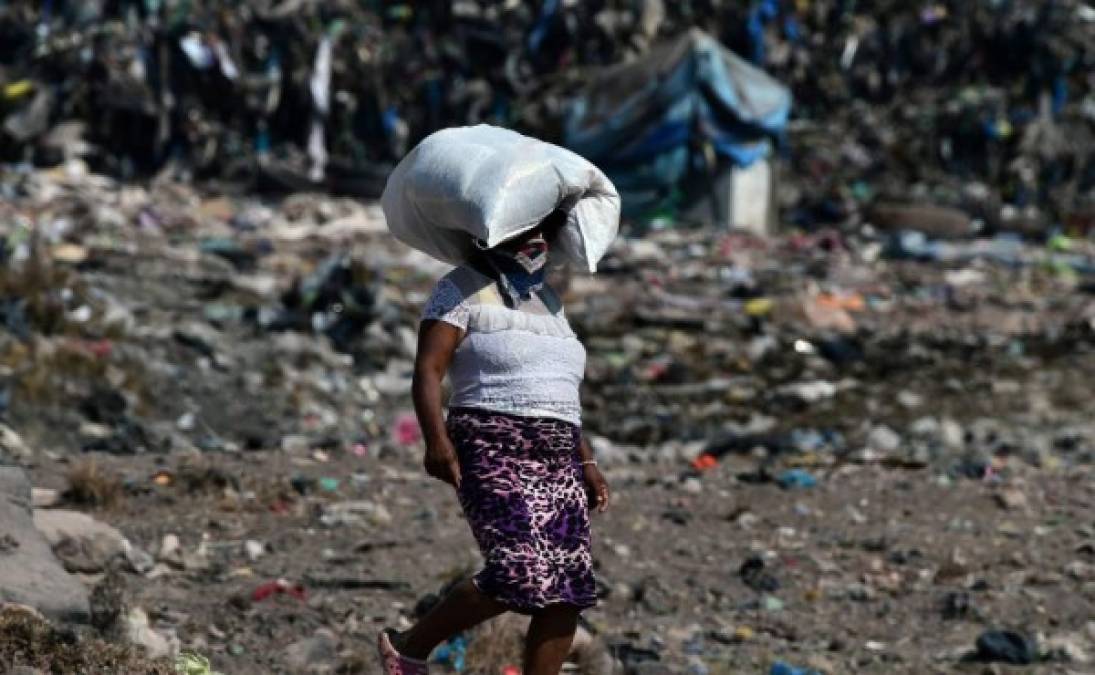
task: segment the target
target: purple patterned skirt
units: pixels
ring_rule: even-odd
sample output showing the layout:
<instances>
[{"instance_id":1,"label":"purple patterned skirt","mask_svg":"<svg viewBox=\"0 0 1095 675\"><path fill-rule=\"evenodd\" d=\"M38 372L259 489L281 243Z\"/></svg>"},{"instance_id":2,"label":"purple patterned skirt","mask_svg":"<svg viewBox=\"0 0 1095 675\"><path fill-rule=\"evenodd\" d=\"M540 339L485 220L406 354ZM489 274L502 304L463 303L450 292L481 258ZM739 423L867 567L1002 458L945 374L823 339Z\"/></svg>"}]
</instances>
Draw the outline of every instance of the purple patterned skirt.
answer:
<instances>
[{"instance_id":1,"label":"purple patterned skirt","mask_svg":"<svg viewBox=\"0 0 1095 675\"><path fill-rule=\"evenodd\" d=\"M473 579L479 589L511 610L528 614L553 604L570 604L584 609L596 604L591 554L588 506L577 448L580 441L580 428L567 422L549 418L522 417L469 408L452 408L446 426L458 455L462 478L459 500L485 560L485 566Z\"/></svg>"}]
</instances>

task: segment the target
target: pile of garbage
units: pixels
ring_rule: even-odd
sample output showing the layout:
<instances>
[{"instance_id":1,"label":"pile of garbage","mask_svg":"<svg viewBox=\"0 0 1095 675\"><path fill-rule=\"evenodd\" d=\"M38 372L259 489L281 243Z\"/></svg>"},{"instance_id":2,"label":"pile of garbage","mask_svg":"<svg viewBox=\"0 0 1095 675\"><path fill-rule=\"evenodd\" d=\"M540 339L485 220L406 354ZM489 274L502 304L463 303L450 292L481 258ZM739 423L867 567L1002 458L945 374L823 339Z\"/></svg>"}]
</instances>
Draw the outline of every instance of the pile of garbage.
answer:
<instances>
[{"instance_id":1,"label":"pile of garbage","mask_svg":"<svg viewBox=\"0 0 1095 675\"><path fill-rule=\"evenodd\" d=\"M0 171L0 183L11 197L0 208L0 302L3 411L35 426L57 414L42 430L58 445L121 453L183 447L264 449L284 446L305 417L309 430L350 446L393 422L407 400L420 304L445 266L403 246L388 235L379 206L306 194L278 201L200 193L190 186L162 180L146 188L116 183L75 159L52 171ZM960 365L976 354L993 364L1064 356L1089 344L1095 285L1095 241L1061 234L1041 243L1005 233L989 239L940 228L933 236L876 232L845 234L832 230L767 239L741 233L666 230L615 242L594 278L577 272L561 282L569 289L568 314L590 349L587 398L590 429L616 442L644 447L722 437L727 419L794 414L797 423L828 415L832 401L872 399L871 387L892 387L892 376ZM229 392L241 384L253 398L238 399ZM923 391L898 408L917 410ZM191 384L180 369L203 374Z\"/></svg>"},{"instance_id":2,"label":"pile of garbage","mask_svg":"<svg viewBox=\"0 0 1095 675\"><path fill-rule=\"evenodd\" d=\"M389 169L414 144L437 128L482 122L518 128L550 141L581 146L589 141L574 134L593 95L585 86L608 68L627 61L651 70L661 61L644 58L696 27L790 88L795 98L794 115L781 143L790 190L782 202L791 222L808 227L865 223L864 208L881 199L924 200L965 210L983 227L1090 229L1095 105L1092 82L1095 9L1080 0L928 3L761 0L748 3L608 0L594 3L473 1L324 3L296 0L253 2L8 2L0 4L0 160L48 165L82 155L97 172L128 178L167 170L175 176L236 181L277 192L316 188L354 195L378 195ZM689 164L715 166L709 159L728 143L722 130L693 136ZM683 171L679 158L651 167L664 183ZM681 218L671 193L648 206L670 210L662 218ZM680 141L671 135L645 150L661 152ZM704 116L694 116L676 135L692 135Z\"/></svg>"}]
</instances>

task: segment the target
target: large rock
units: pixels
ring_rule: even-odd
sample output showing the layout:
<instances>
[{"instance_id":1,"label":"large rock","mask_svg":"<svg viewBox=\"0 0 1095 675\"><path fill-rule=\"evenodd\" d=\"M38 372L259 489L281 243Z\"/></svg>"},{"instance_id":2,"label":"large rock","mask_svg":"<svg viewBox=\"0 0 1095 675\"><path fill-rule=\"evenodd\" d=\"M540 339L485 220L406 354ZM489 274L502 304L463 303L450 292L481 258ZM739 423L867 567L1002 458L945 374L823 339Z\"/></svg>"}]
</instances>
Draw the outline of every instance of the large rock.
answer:
<instances>
[{"instance_id":1,"label":"large rock","mask_svg":"<svg viewBox=\"0 0 1095 675\"><path fill-rule=\"evenodd\" d=\"M53 548L54 552L68 571L92 574L103 571L110 560L125 553L126 541L120 531L81 512L67 510L39 509L34 511L33 520L35 525Z\"/></svg>"},{"instance_id":2,"label":"large rock","mask_svg":"<svg viewBox=\"0 0 1095 675\"><path fill-rule=\"evenodd\" d=\"M86 623L89 619L88 591L79 580L65 571L55 557L48 542L35 526L31 506L31 486L22 470L15 467L0 467L0 540L6 543L0 547L0 602L14 602L36 608L49 618L60 621Z\"/></svg>"}]
</instances>

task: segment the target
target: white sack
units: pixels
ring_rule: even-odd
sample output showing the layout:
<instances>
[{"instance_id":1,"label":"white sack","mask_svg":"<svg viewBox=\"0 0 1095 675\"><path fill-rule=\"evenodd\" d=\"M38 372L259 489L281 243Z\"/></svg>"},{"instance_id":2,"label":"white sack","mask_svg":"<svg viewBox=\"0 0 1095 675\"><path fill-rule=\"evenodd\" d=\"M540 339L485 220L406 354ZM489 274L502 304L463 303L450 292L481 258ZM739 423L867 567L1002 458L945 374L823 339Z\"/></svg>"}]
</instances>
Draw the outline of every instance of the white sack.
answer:
<instances>
[{"instance_id":1,"label":"white sack","mask_svg":"<svg viewBox=\"0 0 1095 675\"><path fill-rule=\"evenodd\" d=\"M427 137L400 162L389 178L381 201L389 228L395 237L412 247L453 265L464 262L476 252L472 237L481 239L492 247L534 227L558 207L568 213L567 223L556 240L562 257L593 273L618 231L621 201L614 186L596 166L569 150L501 128L481 125L441 130Z\"/></svg>"}]
</instances>

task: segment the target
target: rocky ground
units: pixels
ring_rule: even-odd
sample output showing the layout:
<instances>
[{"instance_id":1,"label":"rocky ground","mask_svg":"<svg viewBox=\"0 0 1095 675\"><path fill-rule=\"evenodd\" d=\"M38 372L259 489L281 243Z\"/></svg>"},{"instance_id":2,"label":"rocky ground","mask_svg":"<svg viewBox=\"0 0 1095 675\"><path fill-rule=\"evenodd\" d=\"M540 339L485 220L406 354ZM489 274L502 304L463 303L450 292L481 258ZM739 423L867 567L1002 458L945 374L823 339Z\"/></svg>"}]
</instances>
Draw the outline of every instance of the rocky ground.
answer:
<instances>
[{"instance_id":1,"label":"rocky ground","mask_svg":"<svg viewBox=\"0 0 1095 675\"><path fill-rule=\"evenodd\" d=\"M586 425L617 495L610 512L596 518L594 554L604 595L586 616L585 673L761 673L778 661L827 673L1095 672L1095 426L1091 423L1095 333L1089 241L1078 237L1000 245L996 240L947 239L949 255L931 262L909 260L890 233L868 227L854 232L787 233L768 240L704 231L664 231L618 245L599 276L563 278L571 320L589 348ZM402 625L444 584L477 567L478 555L451 490L424 478L408 394L416 315L432 282L445 269L393 243L376 208L305 195L274 204L167 183L125 188L72 166L51 173L3 174L0 287L0 455L28 469L38 525L61 563L94 593L73 605L82 644L144 644L156 657L197 651L223 673L376 672L371 640L381 626ZM516 659L503 632L471 639L464 670L495 673ZM24 645L0 643L0 659L52 668ZM1012 631L1015 666L993 647L994 631ZM83 511L109 527L94 531L70 511Z\"/></svg>"}]
</instances>

